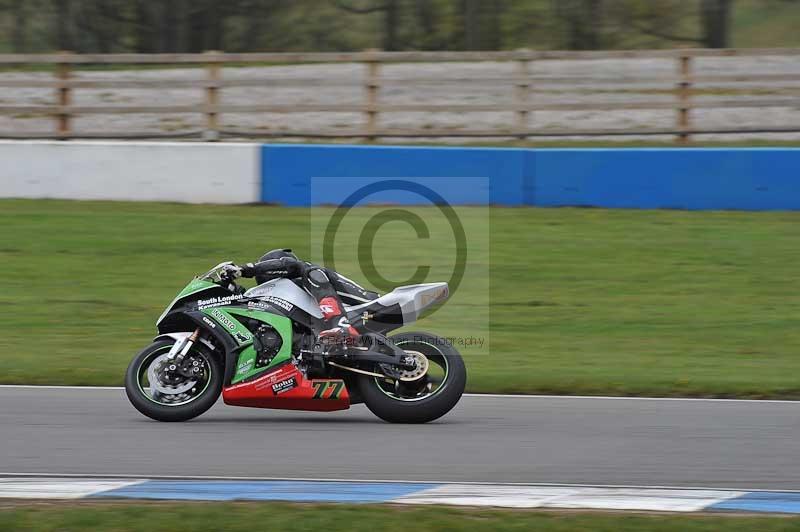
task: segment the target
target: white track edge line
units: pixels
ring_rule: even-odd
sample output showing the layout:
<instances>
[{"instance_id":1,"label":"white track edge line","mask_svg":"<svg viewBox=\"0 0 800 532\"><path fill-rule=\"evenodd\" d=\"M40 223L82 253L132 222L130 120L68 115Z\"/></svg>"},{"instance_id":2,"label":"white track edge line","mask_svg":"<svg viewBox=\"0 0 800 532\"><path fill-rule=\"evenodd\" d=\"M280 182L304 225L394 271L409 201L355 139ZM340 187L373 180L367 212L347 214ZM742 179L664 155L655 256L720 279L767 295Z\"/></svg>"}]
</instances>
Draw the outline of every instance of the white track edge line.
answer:
<instances>
[{"instance_id":1,"label":"white track edge line","mask_svg":"<svg viewBox=\"0 0 800 532\"><path fill-rule=\"evenodd\" d=\"M555 395L533 394L501 394L479 393L465 393L463 397L482 398L540 399L564 399L587 400L620 400L643 401L683 401L706 402L736 402L755 403L800 404L800 400L762 399L711 398L693 397L658 397L636 396L602 396L580 395ZM124 387L108 386L72 386L50 385L0 385L0 389L52 389L75 390L124 390Z\"/></svg>"},{"instance_id":2,"label":"white track edge line","mask_svg":"<svg viewBox=\"0 0 800 532\"><path fill-rule=\"evenodd\" d=\"M154 480L245 481L286 481L309 482L347 482L372 483L470 485L485 486L534 487L598 488L619 489L706 491L745 492L778 493L800 493L800 489L781 489L718 487L709 487L687 486L591 484L573 483L541 483L472 481L423 480L358 479L338 478L290 477L216 476L168 475L97 474L87 473L16 473L0 471L0 478L8 478L99 479L140 480L145 481Z\"/></svg>"},{"instance_id":3,"label":"white track edge line","mask_svg":"<svg viewBox=\"0 0 800 532\"><path fill-rule=\"evenodd\" d=\"M800 400L774 399L747 399L725 398L683 397L659 397L637 396L602 396L580 395L554 395L532 394L495 394L465 393L463 397L492 398L518 398L547 399L566 399L589 400L622 400L645 401L683 401L706 402L737 402L760 403L773 403L800 404Z\"/></svg>"}]
</instances>

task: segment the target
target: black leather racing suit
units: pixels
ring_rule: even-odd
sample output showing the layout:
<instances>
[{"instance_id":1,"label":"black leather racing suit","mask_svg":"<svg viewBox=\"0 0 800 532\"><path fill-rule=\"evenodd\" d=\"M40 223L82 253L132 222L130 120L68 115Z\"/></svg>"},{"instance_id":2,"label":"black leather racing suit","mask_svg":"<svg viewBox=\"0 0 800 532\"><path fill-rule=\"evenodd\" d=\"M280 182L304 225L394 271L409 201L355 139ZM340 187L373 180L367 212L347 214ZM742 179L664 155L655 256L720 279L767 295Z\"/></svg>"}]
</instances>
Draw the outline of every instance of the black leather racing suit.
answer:
<instances>
[{"instance_id":1,"label":"black leather racing suit","mask_svg":"<svg viewBox=\"0 0 800 532\"><path fill-rule=\"evenodd\" d=\"M330 274L336 274L317 265L300 260L288 250L275 250L268 253L258 263L249 263L241 267L241 277L256 277L259 283L279 278L299 279L304 287L317 301L323 315L324 325L321 337L332 336L347 336L354 337L359 335L359 331L346 318L343 303L331 281Z\"/></svg>"}]
</instances>

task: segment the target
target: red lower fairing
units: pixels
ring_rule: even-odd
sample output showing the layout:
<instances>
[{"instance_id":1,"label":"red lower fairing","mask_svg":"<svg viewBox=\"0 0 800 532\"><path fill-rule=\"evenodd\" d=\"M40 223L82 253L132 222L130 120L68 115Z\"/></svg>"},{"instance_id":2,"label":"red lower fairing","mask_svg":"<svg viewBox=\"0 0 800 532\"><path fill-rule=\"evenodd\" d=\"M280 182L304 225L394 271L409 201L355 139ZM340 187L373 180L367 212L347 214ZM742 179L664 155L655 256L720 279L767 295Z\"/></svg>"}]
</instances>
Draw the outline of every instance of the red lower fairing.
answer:
<instances>
[{"instance_id":1,"label":"red lower fairing","mask_svg":"<svg viewBox=\"0 0 800 532\"><path fill-rule=\"evenodd\" d=\"M331 411L348 409L350 405L349 394L343 381L338 379L308 379L290 362L251 381L230 386L223 390L223 400L227 405L252 407L294 410Z\"/></svg>"}]
</instances>

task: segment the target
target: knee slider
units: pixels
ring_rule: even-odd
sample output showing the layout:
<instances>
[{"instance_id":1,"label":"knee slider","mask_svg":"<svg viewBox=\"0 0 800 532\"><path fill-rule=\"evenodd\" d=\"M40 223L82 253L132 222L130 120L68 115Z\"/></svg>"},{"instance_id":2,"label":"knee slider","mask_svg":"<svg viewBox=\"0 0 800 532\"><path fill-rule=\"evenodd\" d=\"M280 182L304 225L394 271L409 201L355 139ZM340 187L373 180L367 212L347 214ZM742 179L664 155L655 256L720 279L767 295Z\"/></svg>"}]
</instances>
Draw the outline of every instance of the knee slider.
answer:
<instances>
[{"instance_id":1,"label":"knee slider","mask_svg":"<svg viewBox=\"0 0 800 532\"><path fill-rule=\"evenodd\" d=\"M331 283L328 277L325 272L318 268L316 268L309 271L307 275L309 280L311 284L317 287L325 286Z\"/></svg>"}]
</instances>

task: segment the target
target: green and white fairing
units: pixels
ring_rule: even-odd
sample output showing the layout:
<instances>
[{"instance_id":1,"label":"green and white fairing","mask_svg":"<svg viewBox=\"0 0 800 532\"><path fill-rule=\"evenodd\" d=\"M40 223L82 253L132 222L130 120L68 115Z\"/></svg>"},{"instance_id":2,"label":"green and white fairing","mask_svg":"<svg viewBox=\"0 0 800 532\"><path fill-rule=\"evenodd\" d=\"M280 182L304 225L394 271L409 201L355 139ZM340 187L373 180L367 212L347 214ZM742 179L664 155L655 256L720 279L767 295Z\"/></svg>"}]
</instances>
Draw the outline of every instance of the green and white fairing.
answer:
<instances>
[{"instance_id":1,"label":"green and white fairing","mask_svg":"<svg viewBox=\"0 0 800 532\"><path fill-rule=\"evenodd\" d=\"M285 362L291 360L292 332L291 320L287 317L261 310L231 307L220 308L215 307L201 311L218 323L234 338L241 348L236 367L231 383L234 384ZM255 363L257 354L253 345L253 336L245 326L237 320L235 316L241 316L267 323L277 331L281 338L282 342L278 352L268 365L256 368Z\"/></svg>"},{"instance_id":2,"label":"green and white fairing","mask_svg":"<svg viewBox=\"0 0 800 532\"><path fill-rule=\"evenodd\" d=\"M245 296L234 294L225 294L226 291L214 282L196 277L180 291L160 316L156 323L158 327L172 311L179 311L181 306L195 304L191 311L203 313L205 326L214 334L220 330L233 340L229 343L237 346L238 356L231 384L235 384L290 360L292 341L292 324L290 319L282 315L258 309L247 308L245 304ZM256 352L253 342L253 335L247 327L238 320L237 316L259 321L269 325L280 335L282 342L278 352L266 366L256 367ZM242 306L232 306L240 302Z\"/></svg>"},{"instance_id":3,"label":"green and white fairing","mask_svg":"<svg viewBox=\"0 0 800 532\"><path fill-rule=\"evenodd\" d=\"M213 290L217 291L221 288L216 284L210 281L204 280L199 278L195 278L181 290L178 294L170 303L159 317L156 323L158 327L164 319L175 307L179 301L195 294L208 290Z\"/></svg>"}]
</instances>

